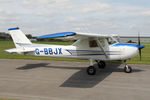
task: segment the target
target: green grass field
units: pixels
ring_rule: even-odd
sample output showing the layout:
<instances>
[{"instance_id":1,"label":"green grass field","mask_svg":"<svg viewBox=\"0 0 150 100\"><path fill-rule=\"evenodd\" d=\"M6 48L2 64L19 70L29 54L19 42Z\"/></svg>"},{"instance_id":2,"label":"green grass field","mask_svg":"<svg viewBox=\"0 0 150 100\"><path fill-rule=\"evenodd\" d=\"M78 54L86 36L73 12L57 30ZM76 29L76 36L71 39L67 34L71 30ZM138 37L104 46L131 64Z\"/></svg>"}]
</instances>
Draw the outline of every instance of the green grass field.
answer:
<instances>
[{"instance_id":1,"label":"green grass field","mask_svg":"<svg viewBox=\"0 0 150 100\"><path fill-rule=\"evenodd\" d=\"M11 41L0 41L0 59L26 59L30 60L28 59L37 60L51 60L66 61L76 61L85 62L89 60L81 60L75 59L59 58L43 57L27 56L16 54L9 54L3 51L7 49L15 48L13 42ZM150 50L150 44L146 43L141 44L145 46L144 50L143 48L142 51L142 61L139 60L139 55L134 58L130 60L128 60L128 63L133 64L150 64L150 52L149 54ZM69 42L34 42L34 43L49 44L69 45L73 43Z\"/></svg>"}]
</instances>

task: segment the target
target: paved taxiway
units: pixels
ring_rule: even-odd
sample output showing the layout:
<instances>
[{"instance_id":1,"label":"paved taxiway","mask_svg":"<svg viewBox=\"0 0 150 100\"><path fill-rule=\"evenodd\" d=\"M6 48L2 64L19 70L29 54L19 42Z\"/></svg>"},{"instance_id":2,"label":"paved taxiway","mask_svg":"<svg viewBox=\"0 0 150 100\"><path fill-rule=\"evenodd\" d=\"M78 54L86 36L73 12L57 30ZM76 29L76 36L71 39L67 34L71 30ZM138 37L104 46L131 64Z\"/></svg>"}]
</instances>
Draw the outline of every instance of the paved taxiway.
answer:
<instances>
[{"instance_id":1,"label":"paved taxiway","mask_svg":"<svg viewBox=\"0 0 150 100\"><path fill-rule=\"evenodd\" d=\"M150 65L131 65L133 68L133 73L128 74L123 72L123 65L117 64L107 64L106 69L100 70L97 67L97 74L93 76L86 75L86 68L89 64L86 62L78 62L56 61L49 61L27 60L13 60L1 59L0 62L0 98L16 98L22 100L150 100Z\"/></svg>"}]
</instances>

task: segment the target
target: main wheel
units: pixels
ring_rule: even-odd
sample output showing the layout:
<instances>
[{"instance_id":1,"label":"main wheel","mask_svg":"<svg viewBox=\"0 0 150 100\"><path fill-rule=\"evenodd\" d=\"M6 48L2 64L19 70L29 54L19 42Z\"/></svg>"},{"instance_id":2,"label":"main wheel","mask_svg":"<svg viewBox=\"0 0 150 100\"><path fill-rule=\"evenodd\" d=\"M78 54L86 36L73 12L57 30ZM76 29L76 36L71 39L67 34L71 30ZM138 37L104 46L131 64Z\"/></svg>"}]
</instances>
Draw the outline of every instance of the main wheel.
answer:
<instances>
[{"instance_id":1,"label":"main wheel","mask_svg":"<svg viewBox=\"0 0 150 100\"><path fill-rule=\"evenodd\" d=\"M89 66L87 69L87 74L90 75L95 75L96 73L96 68L93 66Z\"/></svg>"},{"instance_id":2,"label":"main wheel","mask_svg":"<svg viewBox=\"0 0 150 100\"><path fill-rule=\"evenodd\" d=\"M129 73L133 72L132 71L132 68L130 66L126 65L124 68L124 72Z\"/></svg>"},{"instance_id":3,"label":"main wheel","mask_svg":"<svg viewBox=\"0 0 150 100\"><path fill-rule=\"evenodd\" d=\"M98 66L100 69L104 69L106 65L104 61L100 61L98 62Z\"/></svg>"}]
</instances>

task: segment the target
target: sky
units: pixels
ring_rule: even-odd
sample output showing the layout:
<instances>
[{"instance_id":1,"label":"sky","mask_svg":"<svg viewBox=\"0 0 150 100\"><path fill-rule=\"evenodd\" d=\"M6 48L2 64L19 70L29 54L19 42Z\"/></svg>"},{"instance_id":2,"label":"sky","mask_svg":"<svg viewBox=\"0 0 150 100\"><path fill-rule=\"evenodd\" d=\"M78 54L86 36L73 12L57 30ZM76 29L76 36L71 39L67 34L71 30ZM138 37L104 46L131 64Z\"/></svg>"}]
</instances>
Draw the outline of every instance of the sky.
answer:
<instances>
[{"instance_id":1,"label":"sky","mask_svg":"<svg viewBox=\"0 0 150 100\"><path fill-rule=\"evenodd\" d=\"M141 36L150 36L150 0L0 0L0 31L3 32L7 32L8 34L8 28L16 27L20 27L21 30L26 34L31 34L34 36L39 36L53 33L62 32L83 32L87 33L110 34L117 34L121 36L137 36L139 32Z\"/></svg>"}]
</instances>

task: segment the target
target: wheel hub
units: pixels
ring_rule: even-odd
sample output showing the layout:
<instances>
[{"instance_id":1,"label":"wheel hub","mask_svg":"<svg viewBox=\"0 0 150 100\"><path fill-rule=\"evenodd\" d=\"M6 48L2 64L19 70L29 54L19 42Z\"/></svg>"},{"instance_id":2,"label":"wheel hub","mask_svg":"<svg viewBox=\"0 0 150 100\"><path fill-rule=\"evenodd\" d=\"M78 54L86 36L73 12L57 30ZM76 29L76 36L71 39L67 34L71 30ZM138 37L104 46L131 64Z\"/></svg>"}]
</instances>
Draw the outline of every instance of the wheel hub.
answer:
<instances>
[{"instance_id":1,"label":"wheel hub","mask_svg":"<svg viewBox=\"0 0 150 100\"><path fill-rule=\"evenodd\" d=\"M89 72L92 73L95 71L92 69L90 69Z\"/></svg>"},{"instance_id":2,"label":"wheel hub","mask_svg":"<svg viewBox=\"0 0 150 100\"><path fill-rule=\"evenodd\" d=\"M126 71L129 72L130 72L130 70L127 66L126 68Z\"/></svg>"}]
</instances>

